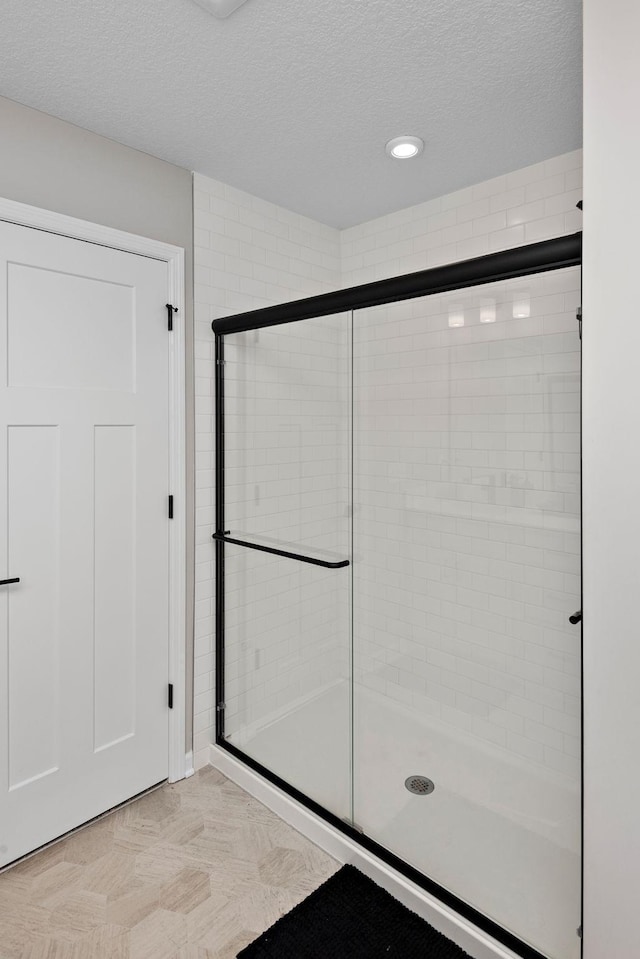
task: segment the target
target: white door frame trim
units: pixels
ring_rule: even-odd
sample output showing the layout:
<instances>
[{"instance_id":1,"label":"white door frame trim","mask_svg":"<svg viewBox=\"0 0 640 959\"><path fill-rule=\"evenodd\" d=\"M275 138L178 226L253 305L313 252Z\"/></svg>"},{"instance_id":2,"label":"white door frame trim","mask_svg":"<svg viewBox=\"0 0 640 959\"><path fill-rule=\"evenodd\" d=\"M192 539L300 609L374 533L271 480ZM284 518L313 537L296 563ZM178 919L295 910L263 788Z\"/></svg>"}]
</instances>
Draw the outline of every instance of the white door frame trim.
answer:
<instances>
[{"instance_id":1,"label":"white door frame trim","mask_svg":"<svg viewBox=\"0 0 640 959\"><path fill-rule=\"evenodd\" d=\"M164 261L168 266L167 302L179 308L169 343L169 491L174 495L174 519L169 525L169 652L168 675L174 689L173 709L169 711L168 760L169 781L174 782L192 773L192 761L185 749L186 705L186 628L185 623L186 601L186 461L185 428L186 391L185 380L185 322L184 249L170 244L17 202L0 197L0 220Z\"/></svg>"}]
</instances>

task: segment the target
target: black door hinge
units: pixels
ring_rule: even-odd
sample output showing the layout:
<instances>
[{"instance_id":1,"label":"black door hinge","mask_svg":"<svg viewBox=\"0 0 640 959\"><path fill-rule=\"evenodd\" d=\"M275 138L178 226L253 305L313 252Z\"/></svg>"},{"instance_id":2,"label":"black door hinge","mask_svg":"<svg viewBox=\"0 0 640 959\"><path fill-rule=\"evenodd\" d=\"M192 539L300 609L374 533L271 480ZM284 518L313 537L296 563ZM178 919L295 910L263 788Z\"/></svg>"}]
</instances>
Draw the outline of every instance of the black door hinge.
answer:
<instances>
[{"instance_id":1,"label":"black door hinge","mask_svg":"<svg viewBox=\"0 0 640 959\"><path fill-rule=\"evenodd\" d=\"M173 314L178 312L178 308L170 304L166 304L166 307L168 315L168 330L171 331L173 330Z\"/></svg>"},{"instance_id":2,"label":"black door hinge","mask_svg":"<svg viewBox=\"0 0 640 959\"><path fill-rule=\"evenodd\" d=\"M169 683L168 686L168 707L169 709L173 709L173 684Z\"/></svg>"},{"instance_id":3,"label":"black door hinge","mask_svg":"<svg viewBox=\"0 0 640 959\"><path fill-rule=\"evenodd\" d=\"M174 516L174 499L173 495L168 495L168 518L173 520Z\"/></svg>"}]
</instances>

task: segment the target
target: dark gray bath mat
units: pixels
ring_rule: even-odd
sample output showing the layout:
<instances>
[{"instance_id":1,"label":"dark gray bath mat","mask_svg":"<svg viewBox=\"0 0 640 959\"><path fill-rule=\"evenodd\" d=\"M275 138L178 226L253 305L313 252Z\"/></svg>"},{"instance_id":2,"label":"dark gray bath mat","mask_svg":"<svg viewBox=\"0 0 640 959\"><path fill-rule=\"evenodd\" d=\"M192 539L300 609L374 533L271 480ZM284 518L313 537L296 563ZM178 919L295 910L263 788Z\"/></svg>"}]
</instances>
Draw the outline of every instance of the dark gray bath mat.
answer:
<instances>
[{"instance_id":1,"label":"dark gray bath mat","mask_svg":"<svg viewBox=\"0 0 640 959\"><path fill-rule=\"evenodd\" d=\"M256 940L238 954L238 959L357 959L470 959L466 953L352 866L346 865Z\"/></svg>"}]
</instances>

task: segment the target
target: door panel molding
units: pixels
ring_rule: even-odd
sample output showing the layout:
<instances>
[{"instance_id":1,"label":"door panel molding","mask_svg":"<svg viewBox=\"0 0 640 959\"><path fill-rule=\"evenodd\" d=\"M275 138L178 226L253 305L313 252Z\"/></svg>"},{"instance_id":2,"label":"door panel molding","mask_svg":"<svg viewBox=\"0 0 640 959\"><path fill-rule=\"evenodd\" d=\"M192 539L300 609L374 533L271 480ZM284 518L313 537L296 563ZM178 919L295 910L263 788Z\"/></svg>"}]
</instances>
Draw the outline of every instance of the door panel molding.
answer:
<instances>
[{"instance_id":1,"label":"door panel molding","mask_svg":"<svg viewBox=\"0 0 640 959\"><path fill-rule=\"evenodd\" d=\"M174 503L173 518L169 524L169 680L174 686L174 708L169 710L168 759L169 781L174 782L192 773L192 754L185 752L186 705L186 509L186 455L185 432L186 387L185 378L185 328L184 249L174 245L50 211L0 197L0 220L26 227L158 260L167 263L167 279L166 302L177 307L177 316L171 332L167 331L169 339L169 470L167 494L172 493Z\"/></svg>"}]
</instances>

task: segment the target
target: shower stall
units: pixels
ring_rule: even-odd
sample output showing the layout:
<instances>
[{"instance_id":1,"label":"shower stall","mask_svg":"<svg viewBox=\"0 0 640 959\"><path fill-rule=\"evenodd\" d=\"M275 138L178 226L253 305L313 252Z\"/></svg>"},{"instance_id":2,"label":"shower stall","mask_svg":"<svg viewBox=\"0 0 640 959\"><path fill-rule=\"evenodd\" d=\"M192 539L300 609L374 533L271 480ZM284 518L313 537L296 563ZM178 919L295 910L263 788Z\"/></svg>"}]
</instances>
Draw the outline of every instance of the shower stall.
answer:
<instances>
[{"instance_id":1,"label":"shower stall","mask_svg":"<svg viewBox=\"0 0 640 959\"><path fill-rule=\"evenodd\" d=\"M216 321L216 513L217 743L523 957L575 959L580 955L581 897L581 730L580 287L581 235L578 234Z\"/></svg>"}]
</instances>

